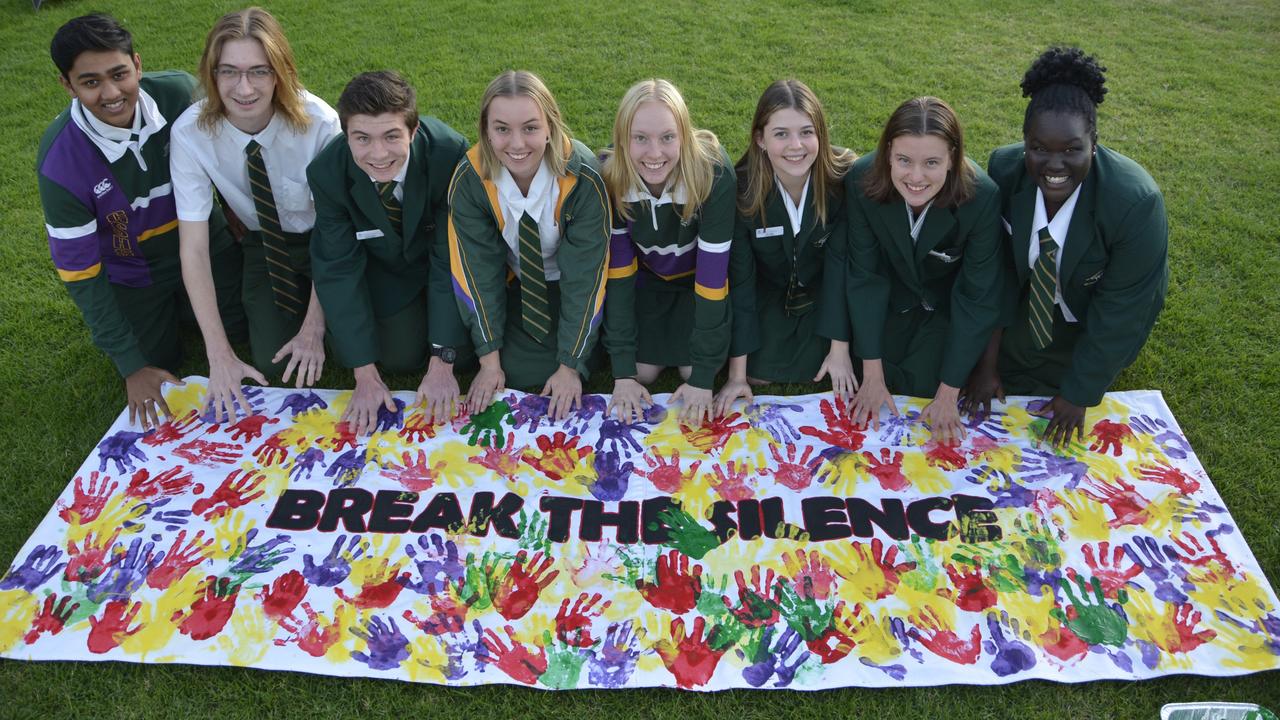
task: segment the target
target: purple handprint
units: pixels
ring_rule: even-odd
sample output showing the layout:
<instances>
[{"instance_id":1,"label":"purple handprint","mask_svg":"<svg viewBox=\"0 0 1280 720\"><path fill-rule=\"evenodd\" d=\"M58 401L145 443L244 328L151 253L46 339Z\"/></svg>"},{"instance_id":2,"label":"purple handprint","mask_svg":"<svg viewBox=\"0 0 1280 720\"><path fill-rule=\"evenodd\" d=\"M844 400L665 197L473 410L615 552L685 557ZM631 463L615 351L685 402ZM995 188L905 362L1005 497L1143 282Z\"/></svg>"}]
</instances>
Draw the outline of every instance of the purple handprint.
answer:
<instances>
[{"instance_id":1,"label":"purple handprint","mask_svg":"<svg viewBox=\"0 0 1280 720\"><path fill-rule=\"evenodd\" d=\"M896 446L909 444L913 436L912 430L917 424L920 415L919 411L910 410L898 415L891 414L886 418L882 419L879 434L879 439L886 444Z\"/></svg>"},{"instance_id":2,"label":"purple handprint","mask_svg":"<svg viewBox=\"0 0 1280 720\"><path fill-rule=\"evenodd\" d=\"M963 425L971 432L993 441L1002 442L1008 439L1009 433L1002 420L1006 413L994 410L986 413L977 413L969 415L962 420Z\"/></svg>"},{"instance_id":3,"label":"purple handprint","mask_svg":"<svg viewBox=\"0 0 1280 720\"><path fill-rule=\"evenodd\" d=\"M326 467L323 461L324 452L316 447L310 447L296 458L290 472L292 482L298 482L310 479L316 465L322 468Z\"/></svg>"},{"instance_id":4,"label":"purple handprint","mask_svg":"<svg viewBox=\"0 0 1280 720\"><path fill-rule=\"evenodd\" d=\"M1130 417L1130 426L1132 430L1150 435L1166 455L1178 459L1184 459L1191 453L1191 447L1183 435L1170 428L1164 420L1158 418L1154 418L1144 415Z\"/></svg>"},{"instance_id":5,"label":"purple handprint","mask_svg":"<svg viewBox=\"0 0 1280 720\"><path fill-rule=\"evenodd\" d=\"M512 409L511 425L518 430L527 423L529 432L536 432L540 424L548 417L550 398L541 395L525 394L517 400L516 395L512 394L505 399Z\"/></svg>"},{"instance_id":6,"label":"purple handprint","mask_svg":"<svg viewBox=\"0 0 1280 720\"><path fill-rule=\"evenodd\" d=\"M991 639L983 643L984 650L989 654L996 655L990 667L998 677L1006 677L1031 668L1036 664L1036 656L1031 647L1017 639L1021 631L1019 621L1015 618L1010 618L1007 612L1003 612L998 616L993 612L987 614L987 624ZM1006 638L1004 632L1006 625L1010 631L1010 637Z\"/></svg>"},{"instance_id":7,"label":"purple handprint","mask_svg":"<svg viewBox=\"0 0 1280 720\"><path fill-rule=\"evenodd\" d=\"M265 398L263 394L263 388L252 385L245 385L240 387L249 406L248 408L241 408L238 402L233 398L232 403L235 410L238 414L249 415L255 414L265 406ZM217 424L219 420L217 411L211 402L205 408L199 419L203 422L209 424Z\"/></svg>"},{"instance_id":8,"label":"purple handprint","mask_svg":"<svg viewBox=\"0 0 1280 720\"><path fill-rule=\"evenodd\" d=\"M352 652L352 658L364 663L372 670L388 670L396 668L406 659L410 658L409 641L399 630L393 618L384 622L379 616L374 616L363 628L357 626L350 628L351 633L367 642L367 652Z\"/></svg>"},{"instance_id":9,"label":"purple handprint","mask_svg":"<svg viewBox=\"0 0 1280 720\"><path fill-rule=\"evenodd\" d=\"M626 494L634 466L632 462L621 463L619 455L616 451L610 450L595 454L593 467L597 475L596 480L589 485L588 489L595 498L602 501L612 501L621 500Z\"/></svg>"},{"instance_id":10,"label":"purple handprint","mask_svg":"<svg viewBox=\"0 0 1280 720\"><path fill-rule=\"evenodd\" d=\"M642 423L631 423L621 422L611 417L603 421L600 426L599 436L595 444L596 449L603 449L607 441L610 450L616 453L622 450L642 451L642 447L633 434L645 435L651 430Z\"/></svg>"},{"instance_id":11,"label":"purple handprint","mask_svg":"<svg viewBox=\"0 0 1280 720\"><path fill-rule=\"evenodd\" d=\"M738 656L749 660L753 663L742 670L743 678L754 687L761 687L776 674L775 687L785 687L791 684L799 667L806 661L811 653L806 649L801 648L802 637L794 629L788 628L779 637L776 643L770 648L770 640L776 626L768 626L763 631L754 657L746 658L741 650L737 651Z\"/></svg>"},{"instance_id":12,"label":"purple handprint","mask_svg":"<svg viewBox=\"0 0 1280 720\"><path fill-rule=\"evenodd\" d=\"M617 688L625 685L635 670L640 651L636 649L636 637L633 631L633 622L629 620L622 623L612 623L607 629L604 643L599 655L592 657L589 664L589 680L595 686L609 688Z\"/></svg>"},{"instance_id":13,"label":"purple handprint","mask_svg":"<svg viewBox=\"0 0 1280 720\"><path fill-rule=\"evenodd\" d=\"M404 412L406 405L405 401L398 398L393 399L395 410L388 410L385 405L378 405L377 421L375 431L385 431L394 429L398 431L404 427Z\"/></svg>"},{"instance_id":14,"label":"purple handprint","mask_svg":"<svg viewBox=\"0 0 1280 720\"><path fill-rule=\"evenodd\" d=\"M465 577L466 569L460 558L456 543L451 540L445 541L438 533L433 533L429 536L419 536L417 543L421 552L412 544L405 546L405 552L418 568L420 579L418 583L406 583L405 587L420 594L432 594L437 589L446 587L450 583L461 583Z\"/></svg>"},{"instance_id":15,"label":"purple handprint","mask_svg":"<svg viewBox=\"0 0 1280 720\"><path fill-rule=\"evenodd\" d=\"M145 581L146 577L164 558L165 552L154 553L155 543L150 541L143 545L141 538L135 538L130 544L127 552L114 554L105 573L88 587L86 596L92 603L101 603L113 600L128 600L132 595Z\"/></svg>"},{"instance_id":16,"label":"purple handprint","mask_svg":"<svg viewBox=\"0 0 1280 720\"><path fill-rule=\"evenodd\" d=\"M350 560L358 559L364 553L364 547L361 543L361 536L353 535L348 543L346 535L340 535L329 553L319 564L315 563L312 554L304 554L302 575L313 585L325 587L333 587L342 583L349 575L351 571ZM345 550L342 546L347 543Z\"/></svg>"},{"instance_id":17,"label":"purple handprint","mask_svg":"<svg viewBox=\"0 0 1280 720\"><path fill-rule=\"evenodd\" d=\"M328 405L318 394L313 391L290 393L275 412L277 415L288 409L291 413L292 418L313 408L327 409Z\"/></svg>"},{"instance_id":18,"label":"purple handprint","mask_svg":"<svg viewBox=\"0 0 1280 720\"><path fill-rule=\"evenodd\" d=\"M561 426L573 434L581 435L587 430L597 417L602 415L606 412L608 403L603 396L587 394L582 396L579 407L570 413Z\"/></svg>"},{"instance_id":19,"label":"purple handprint","mask_svg":"<svg viewBox=\"0 0 1280 720\"><path fill-rule=\"evenodd\" d=\"M1037 491L1028 488L1015 481L1011 475L1003 471L994 470L986 466L982 466L972 470L965 478L968 482L979 485L986 485L996 508L1030 508L1035 502L1037 498Z\"/></svg>"},{"instance_id":20,"label":"purple handprint","mask_svg":"<svg viewBox=\"0 0 1280 720\"><path fill-rule=\"evenodd\" d=\"M1154 584L1155 589L1154 596L1159 599L1180 605L1189 601L1188 597L1183 591L1174 585L1173 574L1166 565L1167 559L1177 563L1177 556L1175 552L1172 557L1168 557L1165 551L1153 537L1135 537L1133 542L1137 549L1128 544L1124 545L1126 553Z\"/></svg>"},{"instance_id":21,"label":"purple handprint","mask_svg":"<svg viewBox=\"0 0 1280 720\"><path fill-rule=\"evenodd\" d=\"M1088 472L1088 465L1073 458L1059 456L1051 452L1036 450L1028 450L1023 452L1022 461L1015 469L1024 475L1024 479L1029 482L1042 482L1065 476L1070 478L1062 487L1069 489L1073 489L1084 480Z\"/></svg>"},{"instance_id":22,"label":"purple handprint","mask_svg":"<svg viewBox=\"0 0 1280 720\"><path fill-rule=\"evenodd\" d=\"M66 566L66 562L60 562L63 553L56 545L39 545L33 549L21 566L12 567L0 582L0 590L8 590L20 588L29 593L58 573Z\"/></svg>"},{"instance_id":23,"label":"purple handprint","mask_svg":"<svg viewBox=\"0 0 1280 720\"><path fill-rule=\"evenodd\" d=\"M799 432L786 416L787 411L796 412L803 410L803 406L796 404L766 403L752 403L745 408L745 417L752 426L762 428L772 436L777 443L784 444L794 442L799 440L801 436Z\"/></svg>"},{"instance_id":24,"label":"purple handprint","mask_svg":"<svg viewBox=\"0 0 1280 720\"><path fill-rule=\"evenodd\" d=\"M294 546L286 545L288 537L282 534L257 546L249 546L257 533L257 527L249 530L244 539L246 546L243 552L239 556L237 561L230 569L231 573L242 575L250 575L268 572L285 560L294 550Z\"/></svg>"},{"instance_id":25,"label":"purple handprint","mask_svg":"<svg viewBox=\"0 0 1280 720\"><path fill-rule=\"evenodd\" d=\"M442 642L446 650L446 665L437 667L447 680L454 681L460 680L468 674L464 662L465 654L470 647L470 642L464 633L451 633Z\"/></svg>"},{"instance_id":26,"label":"purple handprint","mask_svg":"<svg viewBox=\"0 0 1280 720\"><path fill-rule=\"evenodd\" d=\"M347 487L358 482L367 463L366 458L366 449L357 447L349 450L334 461L326 471L325 476L333 478L334 487Z\"/></svg>"},{"instance_id":27,"label":"purple handprint","mask_svg":"<svg viewBox=\"0 0 1280 720\"><path fill-rule=\"evenodd\" d=\"M137 446L137 442L144 437L145 433L122 431L104 439L98 446L100 461L99 472L105 472L109 461L114 461L117 472L134 471L133 459L145 462L148 458Z\"/></svg>"}]
</instances>

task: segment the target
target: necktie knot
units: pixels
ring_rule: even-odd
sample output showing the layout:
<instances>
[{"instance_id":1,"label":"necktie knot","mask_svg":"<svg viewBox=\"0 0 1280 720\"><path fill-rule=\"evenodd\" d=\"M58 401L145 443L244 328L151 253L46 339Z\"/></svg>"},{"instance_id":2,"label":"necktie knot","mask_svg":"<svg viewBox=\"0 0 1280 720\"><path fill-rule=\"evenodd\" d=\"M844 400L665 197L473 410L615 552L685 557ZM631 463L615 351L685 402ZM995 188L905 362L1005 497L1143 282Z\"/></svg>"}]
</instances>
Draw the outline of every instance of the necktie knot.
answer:
<instances>
[{"instance_id":1,"label":"necktie knot","mask_svg":"<svg viewBox=\"0 0 1280 720\"><path fill-rule=\"evenodd\" d=\"M379 195L384 202L395 202L394 192L397 185L397 181L389 181L387 182L376 182L375 186Z\"/></svg>"},{"instance_id":2,"label":"necktie knot","mask_svg":"<svg viewBox=\"0 0 1280 720\"><path fill-rule=\"evenodd\" d=\"M261 156L261 145L255 140L251 140L245 145L245 151L246 155L257 158Z\"/></svg>"}]
</instances>

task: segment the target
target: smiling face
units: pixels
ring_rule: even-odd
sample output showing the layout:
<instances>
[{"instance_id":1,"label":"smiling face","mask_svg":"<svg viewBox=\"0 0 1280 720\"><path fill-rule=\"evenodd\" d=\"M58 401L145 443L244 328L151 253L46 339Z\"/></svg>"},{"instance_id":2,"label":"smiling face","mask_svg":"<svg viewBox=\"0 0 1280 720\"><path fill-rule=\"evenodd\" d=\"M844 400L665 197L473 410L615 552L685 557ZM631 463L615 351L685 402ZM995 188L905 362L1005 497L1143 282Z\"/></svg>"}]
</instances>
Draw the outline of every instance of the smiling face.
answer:
<instances>
[{"instance_id":1,"label":"smiling face","mask_svg":"<svg viewBox=\"0 0 1280 720\"><path fill-rule=\"evenodd\" d=\"M654 195L659 195L678 165L681 143L675 117L665 104L653 100L639 105L633 118L628 149L636 171Z\"/></svg>"},{"instance_id":2,"label":"smiling face","mask_svg":"<svg viewBox=\"0 0 1280 720\"><path fill-rule=\"evenodd\" d=\"M900 135L892 140L889 149L890 176L894 187L912 208L917 211L923 209L943 188L952 165L950 147L944 139L935 135Z\"/></svg>"},{"instance_id":3,"label":"smiling face","mask_svg":"<svg viewBox=\"0 0 1280 720\"><path fill-rule=\"evenodd\" d=\"M526 193L528 184L536 174L548 146L549 128L543 113L531 97L522 96L498 96L491 101L487 111L486 136L495 155Z\"/></svg>"},{"instance_id":4,"label":"smiling face","mask_svg":"<svg viewBox=\"0 0 1280 720\"><path fill-rule=\"evenodd\" d=\"M415 128L407 127L403 114L389 112L376 115L356 114L348 118L346 134L349 146L356 164L376 181L383 182L393 181L408 158Z\"/></svg>"},{"instance_id":5,"label":"smiling face","mask_svg":"<svg viewBox=\"0 0 1280 720\"><path fill-rule=\"evenodd\" d=\"M1080 114L1056 112L1040 112L1031 119L1024 140L1026 170L1043 194L1047 209L1056 211L1084 181L1090 170L1094 151L1094 139L1086 118Z\"/></svg>"},{"instance_id":6,"label":"smiling face","mask_svg":"<svg viewBox=\"0 0 1280 720\"><path fill-rule=\"evenodd\" d=\"M276 83L276 79L261 43L255 39L247 38L227 41L222 48L215 70L218 92L229 122L242 131L251 134L259 133L269 123L274 111L272 102Z\"/></svg>"},{"instance_id":7,"label":"smiling face","mask_svg":"<svg viewBox=\"0 0 1280 720\"><path fill-rule=\"evenodd\" d=\"M131 127L139 95L139 83L141 75L140 57L136 54L131 56L119 51L85 51L77 56L66 77L59 77L65 89L100 121L116 127L126 128Z\"/></svg>"},{"instance_id":8,"label":"smiling face","mask_svg":"<svg viewBox=\"0 0 1280 720\"><path fill-rule=\"evenodd\" d=\"M814 123L808 115L793 108L783 108L772 114L756 138L756 143L766 154L774 171L787 187L794 185L802 188L811 170L819 149L819 141Z\"/></svg>"}]
</instances>

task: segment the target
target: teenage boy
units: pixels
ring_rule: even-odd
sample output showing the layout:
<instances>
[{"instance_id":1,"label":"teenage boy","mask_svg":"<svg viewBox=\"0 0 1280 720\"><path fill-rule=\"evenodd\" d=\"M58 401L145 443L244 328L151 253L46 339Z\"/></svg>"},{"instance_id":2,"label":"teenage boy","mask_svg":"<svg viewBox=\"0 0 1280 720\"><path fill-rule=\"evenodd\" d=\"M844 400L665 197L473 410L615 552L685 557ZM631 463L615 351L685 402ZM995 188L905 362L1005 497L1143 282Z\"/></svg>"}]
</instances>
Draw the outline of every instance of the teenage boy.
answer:
<instances>
[{"instance_id":1,"label":"teenage boy","mask_svg":"<svg viewBox=\"0 0 1280 720\"><path fill-rule=\"evenodd\" d=\"M454 169L468 148L464 137L434 117L419 117L413 88L397 73L384 71L360 74L347 85L336 104L342 130L309 165L307 173L316 208L316 220L311 237L312 275L338 362L354 370L355 388L343 415L357 434L371 431L377 424L380 407L394 413L397 407L377 367L393 372L415 371L431 360L417 393L429 419L448 418L460 392L453 371L454 363L472 359L468 333L453 298L447 245L448 185Z\"/></svg>"},{"instance_id":2,"label":"teenage boy","mask_svg":"<svg viewBox=\"0 0 1280 720\"><path fill-rule=\"evenodd\" d=\"M195 79L182 72L143 73L129 32L109 15L95 14L72 19L55 33L50 53L72 102L45 131L37 155L38 182L54 266L89 326L94 343L111 358L125 383L131 423L137 419L145 430L159 424L159 413L170 415L161 390L164 383L179 383L174 374L183 360L177 324L181 315L189 316L179 265L177 221L168 159L170 125L190 105ZM220 312L229 332L242 338L245 331L238 276L240 254L220 212L211 217L211 251Z\"/></svg>"}]
</instances>

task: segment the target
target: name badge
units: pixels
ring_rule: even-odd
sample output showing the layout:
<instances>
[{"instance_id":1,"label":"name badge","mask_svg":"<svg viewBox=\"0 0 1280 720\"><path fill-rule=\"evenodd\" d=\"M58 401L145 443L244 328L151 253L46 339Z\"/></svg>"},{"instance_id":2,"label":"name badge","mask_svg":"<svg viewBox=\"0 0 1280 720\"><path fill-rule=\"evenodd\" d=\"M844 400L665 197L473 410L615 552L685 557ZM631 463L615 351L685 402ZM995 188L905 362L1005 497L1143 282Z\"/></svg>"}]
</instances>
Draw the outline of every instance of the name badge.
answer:
<instances>
[{"instance_id":1,"label":"name badge","mask_svg":"<svg viewBox=\"0 0 1280 720\"><path fill-rule=\"evenodd\" d=\"M784 233L784 229L781 225L772 227L760 228L756 230L756 238L759 239L780 236Z\"/></svg>"},{"instance_id":2,"label":"name badge","mask_svg":"<svg viewBox=\"0 0 1280 720\"><path fill-rule=\"evenodd\" d=\"M379 229L371 229L373 230L357 231L355 235L356 240L365 240L384 236L384 232Z\"/></svg>"}]
</instances>

